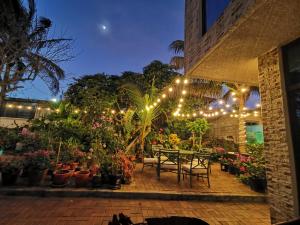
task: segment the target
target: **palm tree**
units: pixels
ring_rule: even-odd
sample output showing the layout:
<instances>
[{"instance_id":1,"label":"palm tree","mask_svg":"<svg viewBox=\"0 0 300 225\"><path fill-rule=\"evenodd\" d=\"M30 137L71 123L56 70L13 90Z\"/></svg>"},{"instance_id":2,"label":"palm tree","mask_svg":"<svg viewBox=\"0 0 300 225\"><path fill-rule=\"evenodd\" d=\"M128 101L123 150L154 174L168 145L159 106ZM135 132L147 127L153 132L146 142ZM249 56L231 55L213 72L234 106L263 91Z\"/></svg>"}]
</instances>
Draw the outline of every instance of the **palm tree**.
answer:
<instances>
[{"instance_id":1,"label":"palm tree","mask_svg":"<svg viewBox=\"0 0 300 225\"><path fill-rule=\"evenodd\" d=\"M184 67L184 41L182 40L174 40L169 46L169 50L175 53L175 56L172 57L170 61L170 65L173 66L174 69L179 70L183 69Z\"/></svg>"},{"instance_id":2,"label":"palm tree","mask_svg":"<svg viewBox=\"0 0 300 225\"><path fill-rule=\"evenodd\" d=\"M22 83L26 81L34 80L37 76L42 79L46 83L54 95L59 91L59 80L63 79L65 75L64 70L56 64L71 58L67 51L70 50L70 39L58 38L48 38L48 34L52 24L50 19L42 17L36 19L36 6L34 0L28 0L28 8L25 8L20 0L4 0L0 2L0 9L1 13L0 18L0 107L2 104L7 94L22 87Z\"/></svg>"}]
</instances>

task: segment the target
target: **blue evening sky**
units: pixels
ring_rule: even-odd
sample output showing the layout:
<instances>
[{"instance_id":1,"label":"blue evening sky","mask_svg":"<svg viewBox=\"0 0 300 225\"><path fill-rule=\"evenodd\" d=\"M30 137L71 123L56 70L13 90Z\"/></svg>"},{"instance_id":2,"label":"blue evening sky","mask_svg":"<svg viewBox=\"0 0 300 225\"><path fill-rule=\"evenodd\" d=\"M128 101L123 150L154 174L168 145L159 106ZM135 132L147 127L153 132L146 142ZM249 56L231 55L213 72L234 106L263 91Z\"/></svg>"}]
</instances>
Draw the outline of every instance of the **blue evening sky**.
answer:
<instances>
[{"instance_id":1,"label":"blue evening sky","mask_svg":"<svg viewBox=\"0 0 300 225\"><path fill-rule=\"evenodd\" d=\"M53 23L53 30L56 35L62 34L66 37L74 39L74 47L73 51L76 57L72 61L64 63L60 66L66 71L67 78L61 83L62 91L66 89L68 84L72 82L72 78L87 74L92 74L104 72L108 74L118 75L124 71L131 71L140 72L144 66L155 60L160 60L167 64L172 55L168 50L168 46L173 40L184 39L184 0L71 0L36 0L37 4L37 15L50 18ZM47 88L39 79L35 81L27 83L24 88L10 95L16 97L46 99L52 98L51 93ZM207 12L208 20L209 27L223 10L230 0L208 0Z\"/></svg>"}]
</instances>

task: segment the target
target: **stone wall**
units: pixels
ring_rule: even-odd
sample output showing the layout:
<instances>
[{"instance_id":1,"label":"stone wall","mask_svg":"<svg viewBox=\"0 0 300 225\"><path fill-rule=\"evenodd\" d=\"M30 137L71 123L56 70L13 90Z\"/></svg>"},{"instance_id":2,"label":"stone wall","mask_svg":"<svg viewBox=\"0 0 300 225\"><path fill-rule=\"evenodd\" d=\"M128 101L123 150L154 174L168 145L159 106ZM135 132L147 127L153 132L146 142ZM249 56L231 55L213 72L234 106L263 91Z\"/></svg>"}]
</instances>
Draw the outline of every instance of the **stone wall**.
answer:
<instances>
[{"instance_id":1,"label":"stone wall","mask_svg":"<svg viewBox=\"0 0 300 225\"><path fill-rule=\"evenodd\" d=\"M222 139L226 139L229 137L233 137L235 143L239 142L238 141L239 132L238 131L238 119L236 118L232 118L228 116L222 116L224 117L217 118L209 121L210 125L210 130L209 135L215 138Z\"/></svg>"},{"instance_id":2,"label":"stone wall","mask_svg":"<svg viewBox=\"0 0 300 225\"><path fill-rule=\"evenodd\" d=\"M257 1L253 0L237 0L231 1L229 5L220 16L218 20L214 24L208 31L205 35L202 32L202 25L201 21L202 11L202 5L200 0L186 0L185 13L185 71L189 71L196 63L203 56L213 47L216 46L217 42L224 36L229 29L234 29L234 25L237 21L242 22L238 19L245 14L251 6L255 5Z\"/></svg>"},{"instance_id":3,"label":"stone wall","mask_svg":"<svg viewBox=\"0 0 300 225\"><path fill-rule=\"evenodd\" d=\"M247 122L253 123L262 124L261 118L259 117L250 116L246 118L233 118L228 115L229 116L224 116L217 118L209 120L210 126L209 136L220 139L229 139L229 137L232 137L234 142L245 146L246 140L246 134L245 123L249 123ZM241 132L240 127L244 128ZM241 135L243 135L242 139Z\"/></svg>"},{"instance_id":4,"label":"stone wall","mask_svg":"<svg viewBox=\"0 0 300 225\"><path fill-rule=\"evenodd\" d=\"M279 53L279 49L275 49L258 58L259 80L261 95L262 113L265 141L265 150L267 173L268 188L271 210L271 219L273 223L288 220L295 216L295 210L292 180L292 170L290 160L290 153L288 143L288 133L287 122L284 113L284 102L282 82L281 81Z\"/></svg>"}]
</instances>

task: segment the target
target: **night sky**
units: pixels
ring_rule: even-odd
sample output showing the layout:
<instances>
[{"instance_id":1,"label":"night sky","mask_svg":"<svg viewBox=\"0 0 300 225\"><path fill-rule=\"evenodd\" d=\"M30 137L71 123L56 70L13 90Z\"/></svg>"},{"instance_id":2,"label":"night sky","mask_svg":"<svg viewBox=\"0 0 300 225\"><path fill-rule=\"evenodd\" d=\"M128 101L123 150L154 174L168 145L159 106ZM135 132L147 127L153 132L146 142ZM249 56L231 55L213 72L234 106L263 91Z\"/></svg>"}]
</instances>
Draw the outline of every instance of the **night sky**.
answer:
<instances>
[{"instance_id":1,"label":"night sky","mask_svg":"<svg viewBox=\"0 0 300 225\"><path fill-rule=\"evenodd\" d=\"M74 47L73 52L76 57L70 62L67 62L61 65L66 72L67 76L61 85L63 91L67 88L67 84L71 82L73 77L78 77L82 75L99 73L103 72L109 74L118 75L124 71L131 71L140 72L144 66L157 59L163 62L168 63L172 55L168 50L168 46L173 40L184 39L184 0L89 0L85 1L81 0L36 0L37 4L37 14L51 19L53 23L53 30L56 35L74 39ZM51 93L41 81L37 80L32 83L28 83L25 88L10 96L16 97L46 99L51 99ZM230 0L208 0L207 12L208 22L209 27L218 17Z\"/></svg>"}]
</instances>

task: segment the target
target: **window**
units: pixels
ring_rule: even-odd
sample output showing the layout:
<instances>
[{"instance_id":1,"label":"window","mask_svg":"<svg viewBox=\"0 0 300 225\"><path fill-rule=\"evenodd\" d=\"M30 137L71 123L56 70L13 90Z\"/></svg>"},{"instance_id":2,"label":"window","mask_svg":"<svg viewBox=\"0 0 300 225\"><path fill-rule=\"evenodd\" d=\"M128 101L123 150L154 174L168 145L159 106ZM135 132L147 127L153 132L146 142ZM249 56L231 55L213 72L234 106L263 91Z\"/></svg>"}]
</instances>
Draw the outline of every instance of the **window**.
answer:
<instances>
[{"instance_id":1,"label":"window","mask_svg":"<svg viewBox=\"0 0 300 225\"><path fill-rule=\"evenodd\" d=\"M206 12L207 22L206 26L208 30L218 19L222 14L224 10L228 5L230 1L231 0L206 0Z\"/></svg>"}]
</instances>

